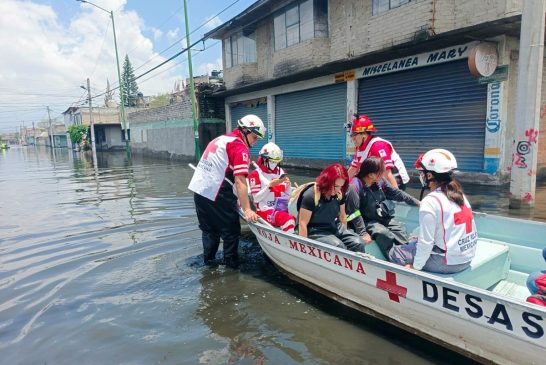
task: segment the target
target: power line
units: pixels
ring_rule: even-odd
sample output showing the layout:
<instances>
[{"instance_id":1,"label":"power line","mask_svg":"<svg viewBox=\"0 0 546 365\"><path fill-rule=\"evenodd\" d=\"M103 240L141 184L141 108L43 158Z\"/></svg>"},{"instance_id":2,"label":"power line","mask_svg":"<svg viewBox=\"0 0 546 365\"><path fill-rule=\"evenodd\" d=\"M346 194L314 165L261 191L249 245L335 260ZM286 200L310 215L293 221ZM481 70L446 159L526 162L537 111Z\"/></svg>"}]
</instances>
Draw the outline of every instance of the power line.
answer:
<instances>
[{"instance_id":1,"label":"power line","mask_svg":"<svg viewBox=\"0 0 546 365\"><path fill-rule=\"evenodd\" d=\"M183 9L183 5L171 13L169 17L158 26L157 29L162 29L165 24L181 10ZM133 48L126 53L130 53L138 47L135 47ZM161 55L161 52L160 53Z\"/></svg>"},{"instance_id":2,"label":"power line","mask_svg":"<svg viewBox=\"0 0 546 365\"><path fill-rule=\"evenodd\" d=\"M32 96L45 96L64 97L68 97L73 98L76 96L72 95L53 94L45 93L23 93L13 92L11 93L6 95L8 96L13 95ZM5 95L7 94L2 94Z\"/></svg>"},{"instance_id":3,"label":"power line","mask_svg":"<svg viewBox=\"0 0 546 365\"><path fill-rule=\"evenodd\" d=\"M141 83L143 83L159 75L172 69L177 66L178 66L187 61L188 60L184 59L179 62L175 63L170 67L148 78L141 81ZM197 57L202 54L202 52L203 52L217 45L221 41L218 41L200 51L201 53L199 53L194 57Z\"/></svg>"},{"instance_id":4,"label":"power line","mask_svg":"<svg viewBox=\"0 0 546 365\"><path fill-rule=\"evenodd\" d=\"M109 24L110 20L109 19L106 25L104 34L101 46L99 51L97 57L93 70L92 70L90 78L92 78L97 67L99 59L101 58L102 54L102 50L104 46L107 33L108 33L109 28Z\"/></svg>"},{"instance_id":5,"label":"power line","mask_svg":"<svg viewBox=\"0 0 546 365\"><path fill-rule=\"evenodd\" d=\"M146 71L133 79L135 81L156 70L178 57L199 43L205 41L206 37L201 37L201 38L190 45L190 46L183 49L159 64ZM200 29L240 1L241 0L236 0L223 9L191 32L190 35ZM13 95L34 96L47 96L60 97L75 98L75 95L64 95L40 93L28 93L24 92L18 93L14 92ZM162 73L167 71L184 62L184 60L163 71L142 81L145 82L157 76ZM178 40L167 48L159 53L160 54L180 43L183 39ZM104 91L92 97L92 99L95 99L105 95L107 91L101 88ZM82 103L83 96L80 96L78 101L72 103L72 105ZM203 51L213 47L221 41L219 41L209 46L204 48ZM110 93L119 89L119 85L110 89ZM137 68L137 69L142 67L153 59L153 57ZM19 109L19 110L10 112L16 113L24 110ZM170 19L169 17L164 23ZM9 112L8 110L3 112Z\"/></svg>"},{"instance_id":6,"label":"power line","mask_svg":"<svg viewBox=\"0 0 546 365\"><path fill-rule=\"evenodd\" d=\"M218 13L203 23L198 27L190 32L189 35L191 35L200 29L227 10L237 3L242 0L236 0ZM177 45L179 45L185 38L186 37L182 37L165 49L159 52L157 55L161 55L162 54L166 51ZM153 56L147 61L141 65L134 69L135 71L139 69L148 63L157 56Z\"/></svg>"}]
</instances>

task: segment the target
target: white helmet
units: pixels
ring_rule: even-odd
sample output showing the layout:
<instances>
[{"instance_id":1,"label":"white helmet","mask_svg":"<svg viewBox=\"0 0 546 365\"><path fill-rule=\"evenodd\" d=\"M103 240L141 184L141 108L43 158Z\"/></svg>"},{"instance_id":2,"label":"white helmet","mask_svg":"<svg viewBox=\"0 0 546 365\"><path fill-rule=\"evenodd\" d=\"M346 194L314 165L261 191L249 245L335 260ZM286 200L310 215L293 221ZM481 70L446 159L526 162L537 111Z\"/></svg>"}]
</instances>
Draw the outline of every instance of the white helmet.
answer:
<instances>
[{"instance_id":1,"label":"white helmet","mask_svg":"<svg viewBox=\"0 0 546 365\"><path fill-rule=\"evenodd\" d=\"M420 155L415 163L415 167L419 170L423 170L441 174L450 172L457 168L457 164L456 160L454 156L450 151L443 149L432 149L425 153Z\"/></svg>"},{"instance_id":2,"label":"white helmet","mask_svg":"<svg viewBox=\"0 0 546 365\"><path fill-rule=\"evenodd\" d=\"M271 142L269 142L263 146L259 152L259 156L260 156L265 160L269 160L276 164L280 163L282 161L283 157L283 152L275 143Z\"/></svg>"},{"instance_id":3,"label":"white helmet","mask_svg":"<svg viewBox=\"0 0 546 365\"><path fill-rule=\"evenodd\" d=\"M255 134L259 139L264 138L266 133L266 129L262 120L257 116L252 114L248 114L243 117L237 121L238 128L246 128L250 132Z\"/></svg>"}]
</instances>

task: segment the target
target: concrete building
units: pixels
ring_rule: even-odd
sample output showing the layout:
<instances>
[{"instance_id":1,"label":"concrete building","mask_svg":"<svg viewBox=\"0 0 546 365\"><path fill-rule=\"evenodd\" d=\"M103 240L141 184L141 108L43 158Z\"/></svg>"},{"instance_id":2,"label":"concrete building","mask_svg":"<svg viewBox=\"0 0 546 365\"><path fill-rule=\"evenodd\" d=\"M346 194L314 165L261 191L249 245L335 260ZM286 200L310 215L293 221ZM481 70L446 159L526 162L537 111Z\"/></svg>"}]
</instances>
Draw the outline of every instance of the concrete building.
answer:
<instances>
[{"instance_id":1,"label":"concrete building","mask_svg":"<svg viewBox=\"0 0 546 365\"><path fill-rule=\"evenodd\" d=\"M79 124L90 125L90 121L92 116L95 129L95 135L96 147L98 151L115 150L125 148L125 139L122 125L121 125L118 108L100 107L93 107L90 114L89 107L70 107L63 113L64 119L64 123L67 129L73 124ZM136 108L125 108L127 114L142 109ZM128 125L128 134L130 140L130 130Z\"/></svg>"},{"instance_id":2,"label":"concrete building","mask_svg":"<svg viewBox=\"0 0 546 365\"><path fill-rule=\"evenodd\" d=\"M321 167L333 161L350 161L355 150L343 126L355 112L365 114L373 120L380 136L391 141L409 169L421 151L440 147L452 150L466 179L494 184L507 182L513 165L516 92L522 7L522 0L397 0L259 0L232 19L207 33L206 37L222 40L225 90L217 94L225 99L226 123L229 128L244 114L255 113L268 123L268 141L273 141L283 147L287 164ZM469 64L480 60L475 52L492 46L496 57L494 72L490 77L476 77L471 74ZM529 142L532 148L538 149L538 175L544 175L546 170L546 146L542 132L538 134L538 143ZM540 132L546 125L546 111L540 114ZM541 111L546 110L546 94L542 92ZM265 141L250 151L256 153Z\"/></svg>"}]
</instances>

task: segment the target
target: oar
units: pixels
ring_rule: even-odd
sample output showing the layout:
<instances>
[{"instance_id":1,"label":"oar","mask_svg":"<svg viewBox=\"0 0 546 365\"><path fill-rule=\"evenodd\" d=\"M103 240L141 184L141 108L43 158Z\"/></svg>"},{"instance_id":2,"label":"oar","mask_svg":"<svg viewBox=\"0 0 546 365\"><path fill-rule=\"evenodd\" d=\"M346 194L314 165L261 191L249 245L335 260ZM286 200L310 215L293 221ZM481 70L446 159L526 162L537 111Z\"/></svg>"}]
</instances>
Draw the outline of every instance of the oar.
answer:
<instances>
[{"instance_id":1,"label":"oar","mask_svg":"<svg viewBox=\"0 0 546 365\"><path fill-rule=\"evenodd\" d=\"M259 222L264 225L271 227L274 227L266 221L262 219L262 218L258 216L258 222ZM238 213L240 216L242 218L248 223L246 220L244 213L241 208L240 206L238 209ZM232 186L234 186L233 182L232 182L228 179L225 177L224 176L224 180L230 184ZM189 163L188 166L189 166L194 170L196 170L196 167L191 163Z\"/></svg>"}]
</instances>

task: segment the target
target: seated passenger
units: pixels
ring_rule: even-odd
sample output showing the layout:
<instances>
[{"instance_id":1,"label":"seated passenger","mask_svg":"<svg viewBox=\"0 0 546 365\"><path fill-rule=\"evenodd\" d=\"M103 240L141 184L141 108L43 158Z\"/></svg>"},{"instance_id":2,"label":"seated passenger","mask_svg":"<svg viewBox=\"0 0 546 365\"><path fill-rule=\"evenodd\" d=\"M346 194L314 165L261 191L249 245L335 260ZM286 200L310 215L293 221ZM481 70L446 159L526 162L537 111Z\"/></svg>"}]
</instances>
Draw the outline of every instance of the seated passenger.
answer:
<instances>
[{"instance_id":1,"label":"seated passenger","mask_svg":"<svg viewBox=\"0 0 546 365\"><path fill-rule=\"evenodd\" d=\"M526 300L527 302L546 307L546 270L536 272L532 273L528 276L527 282L527 286L531 294ZM546 248L544 248L542 252L545 262L546 260Z\"/></svg>"},{"instance_id":2,"label":"seated passenger","mask_svg":"<svg viewBox=\"0 0 546 365\"><path fill-rule=\"evenodd\" d=\"M390 261L419 270L437 273L454 273L462 271L467 268L475 255L478 236L476 226L470 205L463 192L461 185L452 175L457 166L456 160L452 153L443 149L433 149L420 156L416 162L416 167L420 172L420 179L424 189L428 188L432 191L421 201L419 213L419 234L417 242L411 242L407 245L394 246L389 255Z\"/></svg>"},{"instance_id":3,"label":"seated passenger","mask_svg":"<svg viewBox=\"0 0 546 365\"><path fill-rule=\"evenodd\" d=\"M364 252L364 246L358 235L346 229L345 199L345 195L348 185L348 177L346 169L340 164L332 164L323 170L316 179L315 184L310 184L301 194L301 205L299 202L298 231L299 235L303 237L308 237L327 244L357 252Z\"/></svg>"},{"instance_id":4,"label":"seated passenger","mask_svg":"<svg viewBox=\"0 0 546 365\"><path fill-rule=\"evenodd\" d=\"M351 180L346 197L346 208L348 227L355 231L367 245L374 239L386 258L393 245L408 244L409 237L403 225L394 218L394 210L389 208L387 200L406 202L411 205L418 205L419 201L400 189L393 187L383 179L385 164L381 158L375 157L369 157L362 162L358 175Z\"/></svg>"},{"instance_id":5,"label":"seated passenger","mask_svg":"<svg viewBox=\"0 0 546 365\"><path fill-rule=\"evenodd\" d=\"M295 218L288 213L288 200L291 190L290 180L284 170L279 166L283 158L283 151L275 144L270 142L263 146L259 153L259 157L257 163L259 167L249 174L249 181L250 191L253 198L257 214L267 222L276 227L280 227L283 231L293 233L295 225Z\"/></svg>"}]
</instances>

